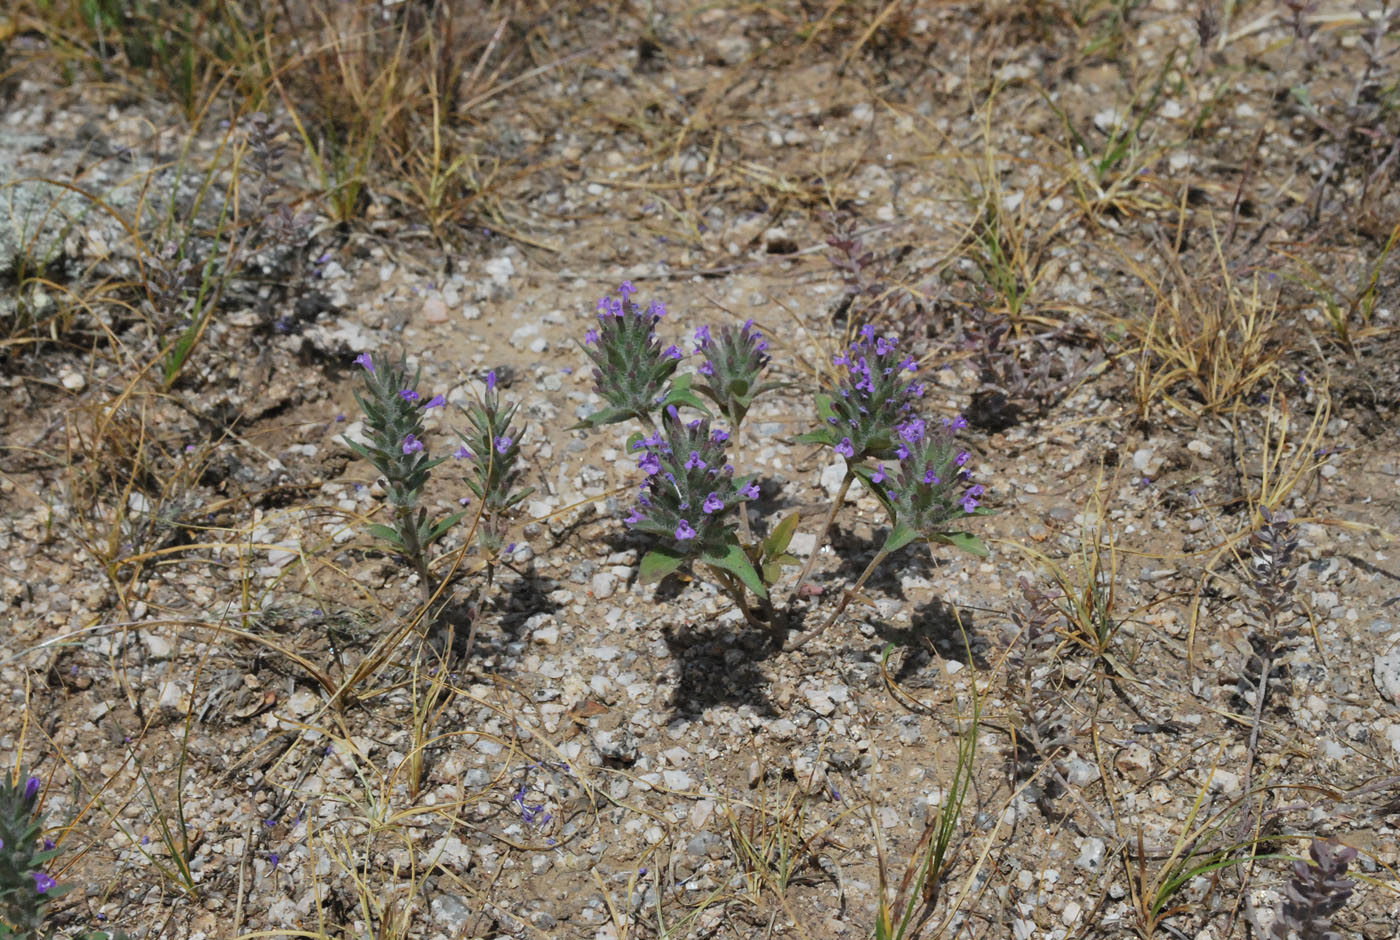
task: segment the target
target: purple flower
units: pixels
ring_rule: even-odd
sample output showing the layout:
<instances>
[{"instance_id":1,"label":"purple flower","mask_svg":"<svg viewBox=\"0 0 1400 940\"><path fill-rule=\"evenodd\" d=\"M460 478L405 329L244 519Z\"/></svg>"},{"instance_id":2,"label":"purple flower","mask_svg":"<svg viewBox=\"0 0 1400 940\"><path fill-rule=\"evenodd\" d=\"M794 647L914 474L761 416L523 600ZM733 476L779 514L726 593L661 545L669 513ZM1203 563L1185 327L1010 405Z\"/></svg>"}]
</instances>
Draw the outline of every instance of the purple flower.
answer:
<instances>
[{"instance_id":1,"label":"purple flower","mask_svg":"<svg viewBox=\"0 0 1400 940\"><path fill-rule=\"evenodd\" d=\"M968 423L965 417L958 415L952 421L950 426L952 430L961 430L968 427Z\"/></svg>"},{"instance_id":2,"label":"purple flower","mask_svg":"<svg viewBox=\"0 0 1400 940\"><path fill-rule=\"evenodd\" d=\"M922 439L925 428L925 423L922 419L914 418L897 428L901 438L906 442L912 444L917 443Z\"/></svg>"},{"instance_id":3,"label":"purple flower","mask_svg":"<svg viewBox=\"0 0 1400 940\"><path fill-rule=\"evenodd\" d=\"M702 325L696 329L694 334L697 345L695 350L697 353L712 343L712 339L709 325Z\"/></svg>"},{"instance_id":4,"label":"purple flower","mask_svg":"<svg viewBox=\"0 0 1400 940\"><path fill-rule=\"evenodd\" d=\"M366 352L356 357L354 361L357 364L365 368L368 372L373 373L375 372L374 364L370 353Z\"/></svg>"},{"instance_id":5,"label":"purple flower","mask_svg":"<svg viewBox=\"0 0 1400 940\"><path fill-rule=\"evenodd\" d=\"M56 885L56 880L46 873L41 871L31 873L35 881L35 888L37 893L43 894Z\"/></svg>"},{"instance_id":6,"label":"purple flower","mask_svg":"<svg viewBox=\"0 0 1400 940\"><path fill-rule=\"evenodd\" d=\"M505 436L500 436L495 439L495 448L499 454L504 455L510 447L512 443L512 438Z\"/></svg>"},{"instance_id":7,"label":"purple flower","mask_svg":"<svg viewBox=\"0 0 1400 940\"><path fill-rule=\"evenodd\" d=\"M645 519L639 508L634 507L630 515L625 518L623 521L629 525L635 525Z\"/></svg>"},{"instance_id":8,"label":"purple flower","mask_svg":"<svg viewBox=\"0 0 1400 940\"><path fill-rule=\"evenodd\" d=\"M399 394L404 401L412 403L418 401L420 397L416 391L412 389L402 389Z\"/></svg>"},{"instance_id":9,"label":"purple flower","mask_svg":"<svg viewBox=\"0 0 1400 940\"><path fill-rule=\"evenodd\" d=\"M708 376L712 376L714 372L713 364L709 360L705 360L698 368L698 373Z\"/></svg>"},{"instance_id":10,"label":"purple flower","mask_svg":"<svg viewBox=\"0 0 1400 940\"><path fill-rule=\"evenodd\" d=\"M489 371L485 381L486 387L488 391L494 390L497 383L496 371L494 369Z\"/></svg>"},{"instance_id":11,"label":"purple flower","mask_svg":"<svg viewBox=\"0 0 1400 940\"><path fill-rule=\"evenodd\" d=\"M589 329L586 334L585 339L586 344L592 345L596 345L599 343L600 337L598 330L594 329Z\"/></svg>"},{"instance_id":12,"label":"purple flower","mask_svg":"<svg viewBox=\"0 0 1400 940\"><path fill-rule=\"evenodd\" d=\"M445 397L440 394L435 396L424 404L423 407L425 410L445 406Z\"/></svg>"},{"instance_id":13,"label":"purple flower","mask_svg":"<svg viewBox=\"0 0 1400 940\"><path fill-rule=\"evenodd\" d=\"M35 776L31 776L26 782L24 793L24 801L31 804L36 798L39 792L41 786L41 782L39 778Z\"/></svg>"},{"instance_id":14,"label":"purple flower","mask_svg":"<svg viewBox=\"0 0 1400 940\"><path fill-rule=\"evenodd\" d=\"M667 358L678 360L683 358L683 354L677 346L673 344L666 349L663 354Z\"/></svg>"},{"instance_id":15,"label":"purple flower","mask_svg":"<svg viewBox=\"0 0 1400 940\"><path fill-rule=\"evenodd\" d=\"M619 294L625 299L636 293L636 288L630 280L625 280L619 287Z\"/></svg>"},{"instance_id":16,"label":"purple flower","mask_svg":"<svg viewBox=\"0 0 1400 940\"><path fill-rule=\"evenodd\" d=\"M853 445L849 437L844 437L841 442L836 445L835 450L838 453L849 459L854 457L854 450Z\"/></svg>"},{"instance_id":17,"label":"purple flower","mask_svg":"<svg viewBox=\"0 0 1400 940\"><path fill-rule=\"evenodd\" d=\"M452 455L456 459L474 459L472 454L465 445L461 445Z\"/></svg>"},{"instance_id":18,"label":"purple flower","mask_svg":"<svg viewBox=\"0 0 1400 940\"><path fill-rule=\"evenodd\" d=\"M712 491L708 495L702 505L702 510L707 514L712 514L724 508L724 501L720 499L716 493Z\"/></svg>"},{"instance_id":19,"label":"purple flower","mask_svg":"<svg viewBox=\"0 0 1400 940\"><path fill-rule=\"evenodd\" d=\"M405 438L402 445L402 451L404 455L408 455L422 451L424 448L424 444L416 438L414 434L410 433Z\"/></svg>"},{"instance_id":20,"label":"purple flower","mask_svg":"<svg viewBox=\"0 0 1400 940\"><path fill-rule=\"evenodd\" d=\"M756 500L759 496L759 488L755 482L750 482L740 490L741 497L746 500Z\"/></svg>"},{"instance_id":21,"label":"purple flower","mask_svg":"<svg viewBox=\"0 0 1400 940\"><path fill-rule=\"evenodd\" d=\"M876 472L871 477L871 481L875 483L881 483L886 479L887 475L885 469L884 464L880 463L877 468Z\"/></svg>"},{"instance_id":22,"label":"purple flower","mask_svg":"<svg viewBox=\"0 0 1400 940\"><path fill-rule=\"evenodd\" d=\"M970 453L966 451L962 451L955 457L955 465L960 467L967 463L970 458Z\"/></svg>"},{"instance_id":23,"label":"purple flower","mask_svg":"<svg viewBox=\"0 0 1400 940\"><path fill-rule=\"evenodd\" d=\"M269 853L269 861L271 864L272 869L276 870L280 863L280 857L278 853Z\"/></svg>"},{"instance_id":24,"label":"purple flower","mask_svg":"<svg viewBox=\"0 0 1400 940\"><path fill-rule=\"evenodd\" d=\"M643 471L650 477L661 471L661 464L659 458L653 453L648 452L640 460L638 466Z\"/></svg>"},{"instance_id":25,"label":"purple flower","mask_svg":"<svg viewBox=\"0 0 1400 940\"><path fill-rule=\"evenodd\" d=\"M984 487L980 484L975 484L965 492L961 502L965 512L970 513L980 504L977 498L984 493Z\"/></svg>"},{"instance_id":26,"label":"purple flower","mask_svg":"<svg viewBox=\"0 0 1400 940\"><path fill-rule=\"evenodd\" d=\"M706 462L702 459L697 451L691 451L684 466L688 470L699 468L703 470L707 467Z\"/></svg>"},{"instance_id":27,"label":"purple flower","mask_svg":"<svg viewBox=\"0 0 1400 940\"><path fill-rule=\"evenodd\" d=\"M730 436L728 433L720 429L714 429L711 434L712 441L716 443L723 443L729 440Z\"/></svg>"},{"instance_id":28,"label":"purple flower","mask_svg":"<svg viewBox=\"0 0 1400 940\"><path fill-rule=\"evenodd\" d=\"M942 481L935 473L933 469L928 469L923 478L923 482L928 485L937 485Z\"/></svg>"},{"instance_id":29,"label":"purple flower","mask_svg":"<svg viewBox=\"0 0 1400 940\"><path fill-rule=\"evenodd\" d=\"M691 540L696 537L696 530L691 526L687 520L681 519L674 532L676 540L681 541Z\"/></svg>"}]
</instances>

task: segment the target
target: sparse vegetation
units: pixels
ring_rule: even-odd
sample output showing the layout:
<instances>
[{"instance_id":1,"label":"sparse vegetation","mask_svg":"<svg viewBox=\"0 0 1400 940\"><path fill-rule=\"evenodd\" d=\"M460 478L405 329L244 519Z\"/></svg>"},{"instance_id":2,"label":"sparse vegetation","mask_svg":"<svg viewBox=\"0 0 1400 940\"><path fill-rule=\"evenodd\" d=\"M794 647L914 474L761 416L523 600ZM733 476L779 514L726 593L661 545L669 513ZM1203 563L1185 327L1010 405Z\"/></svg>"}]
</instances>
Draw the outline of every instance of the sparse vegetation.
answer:
<instances>
[{"instance_id":1,"label":"sparse vegetation","mask_svg":"<svg viewBox=\"0 0 1400 940\"><path fill-rule=\"evenodd\" d=\"M1305 2L843 0L706 5L447 0L438 3L19 0L0 14L0 682L0 937L750 939L1384 938L1399 931L1395 787L1400 760L1400 632L1394 626L1400 207L1400 5L1372 0L1336 10Z\"/></svg>"}]
</instances>

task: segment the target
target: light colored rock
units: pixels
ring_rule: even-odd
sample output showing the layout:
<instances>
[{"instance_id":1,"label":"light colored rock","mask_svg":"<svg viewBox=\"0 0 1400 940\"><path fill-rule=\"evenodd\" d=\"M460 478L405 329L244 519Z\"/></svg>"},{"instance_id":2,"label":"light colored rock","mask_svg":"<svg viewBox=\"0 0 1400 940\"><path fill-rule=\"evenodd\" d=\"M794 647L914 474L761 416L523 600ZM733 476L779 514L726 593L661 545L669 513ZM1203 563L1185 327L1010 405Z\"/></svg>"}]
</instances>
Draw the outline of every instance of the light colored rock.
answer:
<instances>
[{"instance_id":1,"label":"light colored rock","mask_svg":"<svg viewBox=\"0 0 1400 940\"><path fill-rule=\"evenodd\" d=\"M615 593L617 585L617 577L609 572L598 572L591 578L591 589L594 597L600 600L610 598Z\"/></svg>"},{"instance_id":2,"label":"light colored rock","mask_svg":"<svg viewBox=\"0 0 1400 940\"><path fill-rule=\"evenodd\" d=\"M1389 650L1375 657L1373 668L1373 681L1381 696L1392 704L1400 705L1400 643L1396 643Z\"/></svg>"},{"instance_id":3,"label":"light colored rock","mask_svg":"<svg viewBox=\"0 0 1400 940\"><path fill-rule=\"evenodd\" d=\"M1114 767L1126 777L1135 782L1141 782L1146 779L1150 772L1152 761L1151 753L1141 744L1134 742L1118 752L1114 759Z\"/></svg>"}]
</instances>

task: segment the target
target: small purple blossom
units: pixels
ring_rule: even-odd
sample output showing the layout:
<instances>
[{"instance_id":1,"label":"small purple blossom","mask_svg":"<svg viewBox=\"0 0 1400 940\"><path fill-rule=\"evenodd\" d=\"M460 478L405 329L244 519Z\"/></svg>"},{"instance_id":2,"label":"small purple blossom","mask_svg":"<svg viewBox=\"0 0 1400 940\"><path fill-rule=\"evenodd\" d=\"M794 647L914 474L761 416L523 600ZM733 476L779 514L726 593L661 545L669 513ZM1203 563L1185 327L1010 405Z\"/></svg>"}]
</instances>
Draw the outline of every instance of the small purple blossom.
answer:
<instances>
[{"instance_id":1,"label":"small purple blossom","mask_svg":"<svg viewBox=\"0 0 1400 940\"><path fill-rule=\"evenodd\" d=\"M899 434L902 440L910 444L918 443L923 437L925 429L925 423L922 419L914 418L897 428Z\"/></svg>"},{"instance_id":2,"label":"small purple blossom","mask_svg":"<svg viewBox=\"0 0 1400 940\"><path fill-rule=\"evenodd\" d=\"M698 353L712 343L711 331L709 325L702 325L696 329L694 335L697 345L695 351Z\"/></svg>"},{"instance_id":3,"label":"small purple blossom","mask_svg":"<svg viewBox=\"0 0 1400 940\"><path fill-rule=\"evenodd\" d=\"M716 443L723 443L728 441L730 437L729 433L717 428L711 432L711 439Z\"/></svg>"},{"instance_id":4,"label":"small purple blossom","mask_svg":"<svg viewBox=\"0 0 1400 940\"><path fill-rule=\"evenodd\" d=\"M956 466L960 467L967 463L970 458L970 453L966 451L961 451L956 457L954 462Z\"/></svg>"},{"instance_id":5,"label":"small purple blossom","mask_svg":"<svg viewBox=\"0 0 1400 940\"><path fill-rule=\"evenodd\" d=\"M848 459L854 457L854 448L850 437L844 437L841 442L835 446L835 451Z\"/></svg>"},{"instance_id":6,"label":"small purple blossom","mask_svg":"<svg viewBox=\"0 0 1400 940\"><path fill-rule=\"evenodd\" d=\"M924 484L929 485L938 485L941 481L939 477L932 468L925 472L923 479Z\"/></svg>"},{"instance_id":7,"label":"small purple blossom","mask_svg":"<svg viewBox=\"0 0 1400 940\"><path fill-rule=\"evenodd\" d=\"M504 455L508 450L512 443L512 438L507 436L498 436L494 442L495 448L498 454Z\"/></svg>"},{"instance_id":8,"label":"small purple blossom","mask_svg":"<svg viewBox=\"0 0 1400 940\"><path fill-rule=\"evenodd\" d=\"M636 525L645 519L639 508L634 507L629 515L623 521L629 525Z\"/></svg>"},{"instance_id":9,"label":"small purple blossom","mask_svg":"<svg viewBox=\"0 0 1400 940\"><path fill-rule=\"evenodd\" d=\"M405 401L411 403L416 402L421 398L415 390L406 388L399 392L400 397Z\"/></svg>"},{"instance_id":10,"label":"small purple blossom","mask_svg":"<svg viewBox=\"0 0 1400 940\"><path fill-rule=\"evenodd\" d=\"M704 513L708 514L712 514L724 508L724 502L716 493L712 491L708 495L701 507Z\"/></svg>"},{"instance_id":11,"label":"small purple blossom","mask_svg":"<svg viewBox=\"0 0 1400 940\"><path fill-rule=\"evenodd\" d=\"M970 513L980 504L977 498L981 496L984 492L984 487L980 484L973 484L964 494L961 501L964 511Z\"/></svg>"},{"instance_id":12,"label":"small purple blossom","mask_svg":"<svg viewBox=\"0 0 1400 940\"><path fill-rule=\"evenodd\" d=\"M759 488L755 482L750 482L740 490L740 495L746 500L756 500L759 496Z\"/></svg>"},{"instance_id":13,"label":"small purple blossom","mask_svg":"<svg viewBox=\"0 0 1400 940\"><path fill-rule=\"evenodd\" d=\"M681 351L676 345L673 344L664 351L663 355L667 358L675 360L679 360L682 359L684 354Z\"/></svg>"},{"instance_id":14,"label":"small purple blossom","mask_svg":"<svg viewBox=\"0 0 1400 940\"><path fill-rule=\"evenodd\" d=\"M679 541L686 541L695 538L697 533L687 520L681 519L674 532L675 538Z\"/></svg>"},{"instance_id":15,"label":"small purple blossom","mask_svg":"<svg viewBox=\"0 0 1400 940\"><path fill-rule=\"evenodd\" d=\"M495 369L489 371L485 380L485 384L488 391L494 390L497 384L497 377Z\"/></svg>"},{"instance_id":16,"label":"small purple blossom","mask_svg":"<svg viewBox=\"0 0 1400 940\"><path fill-rule=\"evenodd\" d=\"M32 873L35 883L36 892L40 894L44 894L56 885L55 879L45 872L39 871Z\"/></svg>"},{"instance_id":17,"label":"small purple blossom","mask_svg":"<svg viewBox=\"0 0 1400 940\"><path fill-rule=\"evenodd\" d=\"M633 283L629 280L625 280L619 287L618 293L625 299L636 293L637 290Z\"/></svg>"},{"instance_id":18,"label":"small purple blossom","mask_svg":"<svg viewBox=\"0 0 1400 940\"><path fill-rule=\"evenodd\" d=\"M586 333L585 338L585 343L589 345L597 345L600 339L600 335L597 329L590 328Z\"/></svg>"},{"instance_id":19,"label":"small purple blossom","mask_svg":"<svg viewBox=\"0 0 1400 940\"><path fill-rule=\"evenodd\" d=\"M702 459L698 451L692 451L684 464L685 469L689 470L698 468L703 470L707 467L707 463Z\"/></svg>"},{"instance_id":20,"label":"small purple blossom","mask_svg":"<svg viewBox=\"0 0 1400 940\"><path fill-rule=\"evenodd\" d=\"M876 470L871 477L871 481L875 483L882 483L887 478L884 463L879 463Z\"/></svg>"},{"instance_id":21,"label":"small purple blossom","mask_svg":"<svg viewBox=\"0 0 1400 940\"><path fill-rule=\"evenodd\" d=\"M365 352L353 359L355 363L365 368L369 373L375 373L375 367L370 353Z\"/></svg>"},{"instance_id":22,"label":"small purple blossom","mask_svg":"<svg viewBox=\"0 0 1400 940\"><path fill-rule=\"evenodd\" d=\"M32 776L27 779L24 791L24 801L31 804L36 798L41 787L41 781L37 776Z\"/></svg>"},{"instance_id":23,"label":"small purple blossom","mask_svg":"<svg viewBox=\"0 0 1400 940\"><path fill-rule=\"evenodd\" d=\"M435 396L423 405L424 410L445 406L445 396L440 394Z\"/></svg>"},{"instance_id":24,"label":"small purple blossom","mask_svg":"<svg viewBox=\"0 0 1400 940\"><path fill-rule=\"evenodd\" d=\"M405 438L402 444L402 451L404 455L409 455L415 453L420 452L424 449L424 445L422 441L418 440L414 434L410 433Z\"/></svg>"},{"instance_id":25,"label":"small purple blossom","mask_svg":"<svg viewBox=\"0 0 1400 940\"><path fill-rule=\"evenodd\" d=\"M653 476L661 471L661 465L659 457L655 453L648 452L640 459L638 467L649 476Z\"/></svg>"},{"instance_id":26,"label":"small purple blossom","mask_svg":"<svg viewBox=\"0 0 1400 940\"><path fill-rule=\"evenodd\" d=\"M472 454L465 445L461 445L452 455L456 459L474 459Z\"/></svg>"}]
</instances>

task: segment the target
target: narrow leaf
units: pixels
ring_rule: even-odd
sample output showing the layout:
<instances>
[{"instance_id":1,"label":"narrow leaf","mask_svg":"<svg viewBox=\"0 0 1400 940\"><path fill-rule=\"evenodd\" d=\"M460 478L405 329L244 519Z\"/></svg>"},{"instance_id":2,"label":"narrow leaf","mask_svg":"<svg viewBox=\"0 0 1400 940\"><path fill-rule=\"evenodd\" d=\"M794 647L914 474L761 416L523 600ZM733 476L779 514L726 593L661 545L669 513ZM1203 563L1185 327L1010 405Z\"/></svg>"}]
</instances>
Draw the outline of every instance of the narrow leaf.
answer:
<instances>
[{"instance_id":1,"label":"narrow leaf","mask_svg":"<svg viewBox=\"0 0 1400 940\"><path fill-rule=\"evenodd\" d=\"M762 542L762 557L766 560L770 560L786 551L796 530L799 519L798 512L793 512L780 521Z\"/></svg>"}]
</instances>

